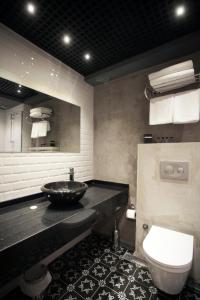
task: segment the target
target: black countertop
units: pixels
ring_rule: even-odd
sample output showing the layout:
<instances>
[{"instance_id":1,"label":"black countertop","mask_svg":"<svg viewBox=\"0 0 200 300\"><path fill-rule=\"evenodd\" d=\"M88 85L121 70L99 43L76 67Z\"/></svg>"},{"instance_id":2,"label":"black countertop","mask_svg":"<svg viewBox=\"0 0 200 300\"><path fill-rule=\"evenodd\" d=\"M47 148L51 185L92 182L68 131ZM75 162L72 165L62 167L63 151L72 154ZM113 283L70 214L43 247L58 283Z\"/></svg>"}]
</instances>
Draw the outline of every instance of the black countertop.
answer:
<instances>
[{"instance_id":1,"label":"black countertop","mask_svg":"<svg viewBox=\"0 0 200 300\"><path fill-rule=\"evenodd\" d=\"M0 208L0 252L1 252L15 245L49 229L62 222L66 222L66 224L70 224L70 219L74 221L74 217L79 216L91 208L97 211L103 203L104 210L105 208L106 201L114 201L119 196L124 195L123 200L124 204L126 204L128 200L128 185L103 182L96 180L88 182L89 187L81 201L77 206L65 208L60 208L52 206L45 196L41 195L35 195L34 199L21 201L17 201L18 203L10 204L10 202L4 207Z\"/></svg>"}]
</instances>

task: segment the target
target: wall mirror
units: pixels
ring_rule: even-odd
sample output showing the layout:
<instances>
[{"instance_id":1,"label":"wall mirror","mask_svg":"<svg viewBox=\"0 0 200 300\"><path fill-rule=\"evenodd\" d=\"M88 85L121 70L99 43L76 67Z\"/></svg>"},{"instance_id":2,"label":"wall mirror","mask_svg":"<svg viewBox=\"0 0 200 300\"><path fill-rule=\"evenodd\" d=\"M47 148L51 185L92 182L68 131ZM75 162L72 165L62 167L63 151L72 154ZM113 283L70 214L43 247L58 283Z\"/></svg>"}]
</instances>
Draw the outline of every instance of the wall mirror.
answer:
<instances>
[{"instance_id":1,"label":"wall mirror","mask_svg":"<svg viewBox=\"0 0 200 300\"><path fill-rule=\"evenodd\" d=\"M0 78L0 152L76 152L80 152L80 107L44 94L13 82Z\"/></svg>"}]
</instances>

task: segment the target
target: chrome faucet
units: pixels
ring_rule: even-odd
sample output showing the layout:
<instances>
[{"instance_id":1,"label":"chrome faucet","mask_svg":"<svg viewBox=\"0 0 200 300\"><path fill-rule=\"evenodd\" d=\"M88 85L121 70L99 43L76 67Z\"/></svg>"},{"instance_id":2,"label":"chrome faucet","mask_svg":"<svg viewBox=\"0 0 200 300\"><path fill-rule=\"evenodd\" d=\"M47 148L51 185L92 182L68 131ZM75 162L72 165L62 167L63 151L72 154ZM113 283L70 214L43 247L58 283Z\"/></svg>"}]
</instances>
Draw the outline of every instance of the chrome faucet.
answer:
<instances>
[{"instance_id":1,"label":"chrome faucet","mask_svg":"<svg viewBox=\"0 0 200 300\"><path fill-rule=\"evenodd\" d=\"M68 175L69 173L69 179L70 181L74 181L74 168L70 168L69 171Z\"/></svg>"}]
</instances>

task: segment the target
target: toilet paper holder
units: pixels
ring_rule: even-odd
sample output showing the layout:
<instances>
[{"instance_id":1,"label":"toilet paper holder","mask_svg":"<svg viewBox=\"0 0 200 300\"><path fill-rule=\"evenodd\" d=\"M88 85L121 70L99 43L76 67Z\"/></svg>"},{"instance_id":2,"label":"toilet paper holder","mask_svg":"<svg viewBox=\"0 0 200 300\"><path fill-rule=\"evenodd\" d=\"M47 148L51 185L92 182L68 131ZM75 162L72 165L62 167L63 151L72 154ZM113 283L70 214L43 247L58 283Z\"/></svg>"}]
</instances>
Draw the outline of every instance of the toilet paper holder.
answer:
<instances>
[{"instance_id":1,"label":"toilet paper holder","mask_svg":"<svg viewBox=\"0 0 200 300\"><path fill-rule=\"evenodd\" d=\"M134 209L129 208L128 210L127 208L126 214L126 218L132 220L136 220L136 210Z\"/></svg>"}]
</instances>

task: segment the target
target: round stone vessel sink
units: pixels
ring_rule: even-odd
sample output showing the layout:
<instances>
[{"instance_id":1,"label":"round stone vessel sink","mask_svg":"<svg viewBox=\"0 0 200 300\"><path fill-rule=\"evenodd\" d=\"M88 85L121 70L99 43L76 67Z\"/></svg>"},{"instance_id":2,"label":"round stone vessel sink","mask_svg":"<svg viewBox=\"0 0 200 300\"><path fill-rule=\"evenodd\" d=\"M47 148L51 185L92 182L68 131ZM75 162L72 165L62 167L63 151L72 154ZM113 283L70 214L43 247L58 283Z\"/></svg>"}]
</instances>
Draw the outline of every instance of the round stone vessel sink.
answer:
<instances>
[{"instance_id":1,"label":"round stone vessel sink","mask_svg":"<svg viewBox=\"0 0 200 300\"><path fill-rule=\"evenodd\" d=\"M61 181L59 182L54 182L48 183L41 187L42 192L43 192L48 195L48 200L57 205L61 204L64 205L72 205L77 204L78 201L82 198L86 191L88 187L86 183L74 181Z\"/></svg>"}]
</instances>

